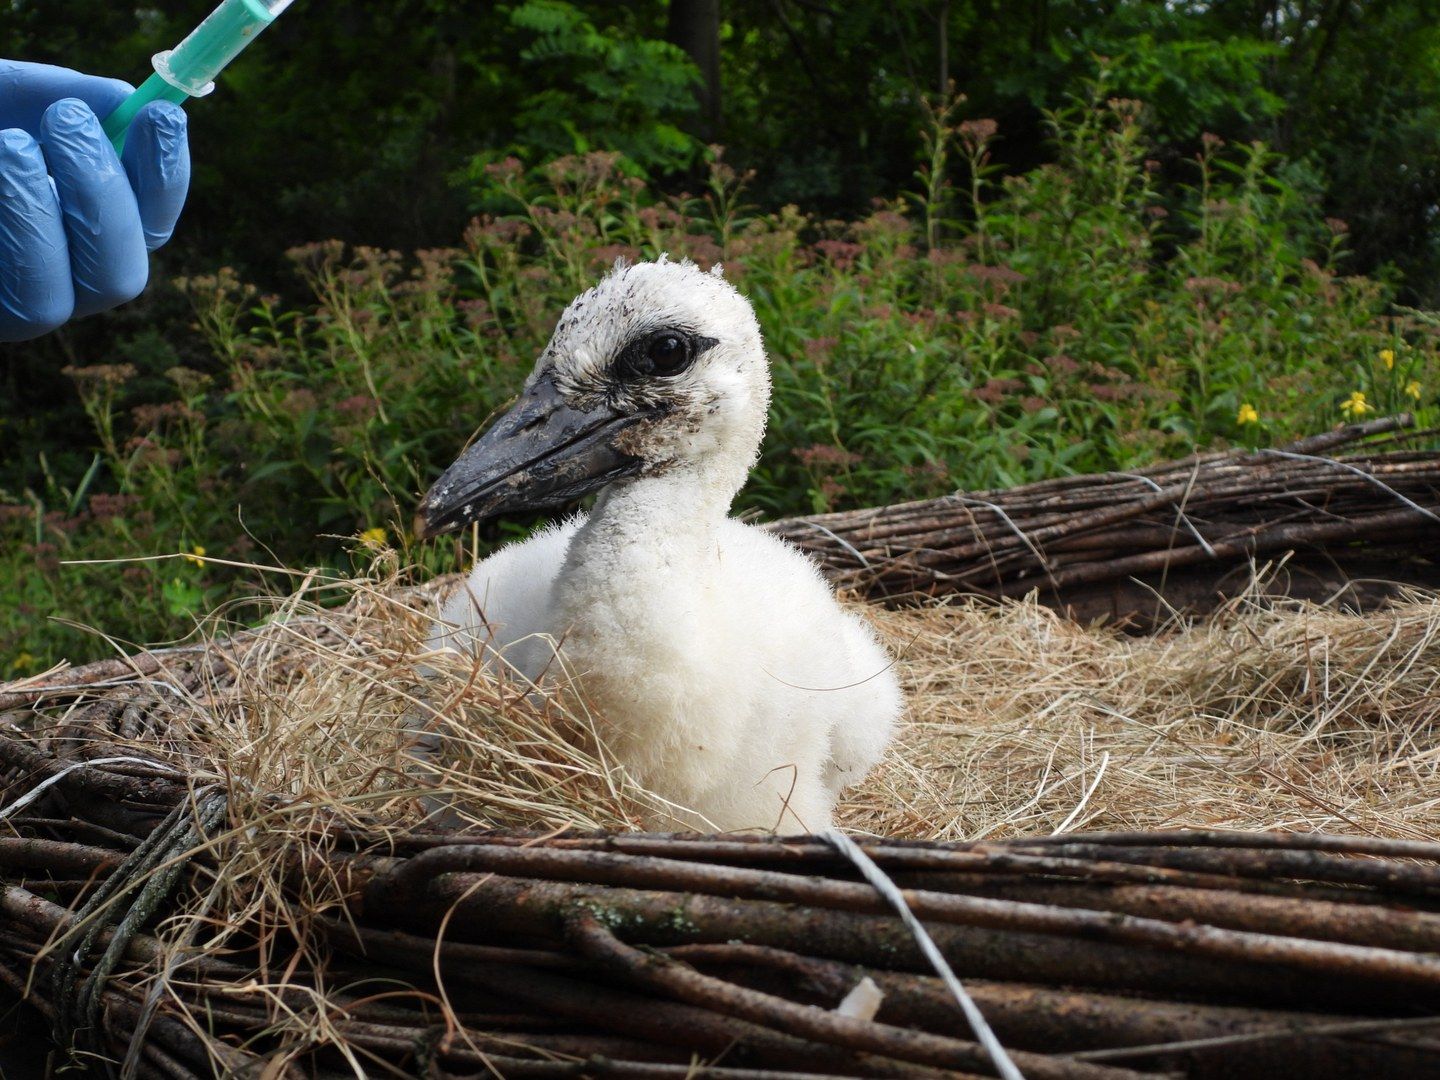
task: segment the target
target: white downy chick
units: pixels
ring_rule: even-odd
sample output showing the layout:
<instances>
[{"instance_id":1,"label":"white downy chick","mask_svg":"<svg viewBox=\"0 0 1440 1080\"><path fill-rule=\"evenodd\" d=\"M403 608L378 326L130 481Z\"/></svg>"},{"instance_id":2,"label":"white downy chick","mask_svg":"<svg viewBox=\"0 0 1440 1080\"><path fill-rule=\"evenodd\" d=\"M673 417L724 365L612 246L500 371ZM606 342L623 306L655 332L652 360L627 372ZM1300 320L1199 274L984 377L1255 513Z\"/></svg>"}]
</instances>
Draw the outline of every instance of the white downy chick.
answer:
<instances>
[{"instance_id":1,"label":"white downy chick","mask_svg":"<svg viewBox=\"0 0 1440 1080\"><path fill-rule=\"evenodd\" d=\"M775 537L727 516L758 454L767 417L770 379L760 331L749 303L719 275L662 258L653 264L621 265L567 307L517 402L436 482L419 509L428 536L507 512L558 505L599 489L595 510L500 550L478 564L444 611L431 644L462 648L538 681L557 680L580 694L602 723L601 739L637 783L690 812L647 823L648 827L807 832L829 828L838 793L868 773L887 745L904 702L889 660L864 621L842 609L808 557Z\"/></svg>"}]
</instances>

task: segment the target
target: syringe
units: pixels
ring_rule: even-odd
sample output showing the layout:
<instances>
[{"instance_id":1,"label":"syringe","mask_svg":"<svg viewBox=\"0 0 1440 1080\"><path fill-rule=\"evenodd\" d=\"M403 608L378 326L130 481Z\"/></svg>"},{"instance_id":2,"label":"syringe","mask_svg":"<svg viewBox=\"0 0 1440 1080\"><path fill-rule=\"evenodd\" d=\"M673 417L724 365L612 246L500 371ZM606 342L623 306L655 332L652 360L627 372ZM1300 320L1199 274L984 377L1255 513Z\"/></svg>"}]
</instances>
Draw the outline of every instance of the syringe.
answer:
<instances>
[{"instance_id":1,"label":"syringe","mask_svg":"<svg viewBox=\"0 0 1440 1080\"><path fill-rule=\"evenodd\" d=\"M291 4L293 0L221 0L221 4L175 48L155 54L152 60L154 73L103 121L103 128L118 154L123 150L127 128L139 110L151 101L164 100L180 103L191 97L205 96L213 90L215 77Z\"/></svg>"}]
</instances>

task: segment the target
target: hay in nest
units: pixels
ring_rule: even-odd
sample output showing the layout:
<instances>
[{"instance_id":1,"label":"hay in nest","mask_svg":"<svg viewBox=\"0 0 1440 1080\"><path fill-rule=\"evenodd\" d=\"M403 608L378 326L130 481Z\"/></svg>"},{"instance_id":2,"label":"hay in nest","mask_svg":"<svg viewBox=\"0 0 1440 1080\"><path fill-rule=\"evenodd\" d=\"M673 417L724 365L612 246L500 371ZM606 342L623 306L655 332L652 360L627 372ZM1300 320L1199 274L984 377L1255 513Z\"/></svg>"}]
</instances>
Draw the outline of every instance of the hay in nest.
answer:
<instances>
[{"instance_id":1,"label":"hay in nest","mask_svg":"<svg viewBox=\"0 0 1440 1080\"><path fill-rule=\"evenodd\" d=\"M1378 611L1359 613L1268 596L1264 573L1247 593L1213 616L1142 638L1072 622L1034 601L960 601L894 610L859 604L893 654L910 705L884 764L841 802L839 821L849 831L909 839L958 840L1104 828L1279 828L1440 840L1440 596L1413 589ZM574 696L541 692L514 676L478 670L467 658L426 652L429 615L456 580L400 590L392 577L342 583L354 596L343 608L323 608L302 593L279 601L268 625L190 645L9 684L0 711L53 699L26 686L84 691L85 705L65 705L63 735L77 740L76 753L101 731L111 753L159 754L201 780L226 783L235 798L286 796L295 807L323 807L350 820L412 828L443 819L450 827L633 830L671 809L630 780L595 737L595 722ZM415 745L439 737L444 753L417 764Z\"/></svg>"},{"instance_id":2,"label":"hay in nest","mask_svg":"<svg viewBox=\"0 0 1440 1080\"><path fill-rule=\"evenodd\" d=\"M1440 840L1440 596L1416 591L1377 611L1364 614L1266 597L1263 582L1211 618L1144 638L1075 624L1031 599L1000 604L970 601L939 607L870 612L898 660L909 701L908 717L884 764L843 807L845 826L879 835L950 839L1047 834L1054 831L1191 827L1318 830Z\"/></svg>"},{"instance_id":3,"label":"hay in nest","mask_svg":"<svg viewBox=\"0 0 1440 1080\"><path fill-rule=\"evenodd\" d=\"M400 590L382 580L358 582L343 609L288 597L264 627L0 687L0 875L0 977L85 1051L131 1062L132 1075L429 1075L706 1077L964 1076L994 1071L906 931L831 847L814 840L620 838L658 808L597 745L583 708L420 650L435 590ZM1067 622L1029 601L874 612L911 694L910 716L887 762L841 809L847 828L894 837L865 847L903 886L1029 1078L1124 1080L1159 1073L1240 1077L1305 1066L1317 1076L1434 1070L1437 1053L1413 1027L1440 1003L1440 844L1218 833L1098 837L1075 830L1210 826L1309 829L1403 838L1440 836L1434 780L1440 692L1440 600L1422 593L1366 616L1261 600L1259 592L1210 621L1142 640ZM885 993L877 1019L839 1017L831 1010L866 976ZM409 753L418 736L441 733L453 747L425 774ZM435 797L466 822L437 832Z\"/></svg>"},{"instance_id":4,"label":"hay in nest","mask_svg":"<svg viewBox=\"0 0 1440 1080\"><path fill-rule=\"evenodd\" d=\"M261 628L236 630L212 619L197 643L18 681L0 689L0 707L65 700L54 736L79 755L154 754L186 770L199 783L224 783L235 806L253 802L256 813L273 813L277 795L297 814L314 807L352 822L411 828L439 815L473 826L628 830L660 810L655 799L629 781L594 738L593 720L571 696L541 692L512 673L492 673L453 653L431 653L425 645L437 599L456 584L451 578L424 588L399 588L393 576L328 584L351 594L348 603L334 609L306 591L274 600L275 611ZM432 757L423 752L438 742L444 751Z\"/></svg>"}]
</instances>

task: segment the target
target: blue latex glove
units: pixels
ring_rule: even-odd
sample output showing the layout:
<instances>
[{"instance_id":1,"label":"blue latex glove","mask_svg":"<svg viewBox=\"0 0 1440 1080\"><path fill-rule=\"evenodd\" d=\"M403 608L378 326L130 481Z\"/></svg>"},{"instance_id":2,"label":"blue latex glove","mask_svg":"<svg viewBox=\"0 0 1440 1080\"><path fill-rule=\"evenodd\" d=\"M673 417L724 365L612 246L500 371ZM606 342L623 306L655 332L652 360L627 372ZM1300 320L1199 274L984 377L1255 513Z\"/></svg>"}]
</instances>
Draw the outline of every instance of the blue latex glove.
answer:
<instances>
[{"instance_id":1,"label":"blue latex glove","mask_svg":"<svg viewBox=\"0 0 1440 1080\"><path fill-rule=\"evenodd\" d=\"M185 112L177 105L159 100L144 107L129 128L122 163L101 130L99 117L107 116L134 88L123 81L90 76L52 66L0 59L0 342L25 340L49 332L69 320L109 309L136 297L148 279L148 252L167 242L188 192L190 165Z\"/></svg>"}]
</instances>

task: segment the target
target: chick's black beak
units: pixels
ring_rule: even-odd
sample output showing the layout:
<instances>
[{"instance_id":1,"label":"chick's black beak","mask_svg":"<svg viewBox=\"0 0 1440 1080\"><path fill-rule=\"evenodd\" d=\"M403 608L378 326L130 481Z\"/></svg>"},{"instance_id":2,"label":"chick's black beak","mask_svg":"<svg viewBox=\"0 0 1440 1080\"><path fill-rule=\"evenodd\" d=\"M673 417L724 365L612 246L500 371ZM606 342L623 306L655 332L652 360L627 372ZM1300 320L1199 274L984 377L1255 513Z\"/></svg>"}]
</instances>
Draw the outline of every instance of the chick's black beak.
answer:
<instances>
[{"instance_id":1,"label":"chick's black beak","mask_svg":"<svg viewBox=\"0 0 1440 1080\"><path fill-rule=\"evenodd\" d=\"M423 498L418 509L416 531L423 539L439 535L473 522L512 512L539 510L562 505L639 470L641 460L616 445L618 435L650 414L625 414L605 402L584 410L566 404L549 372L538 379L517 402L451 465Z\"/></svg>"}]
</instances>

